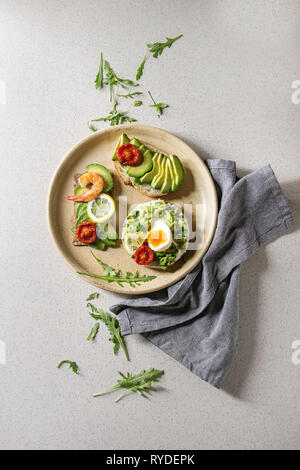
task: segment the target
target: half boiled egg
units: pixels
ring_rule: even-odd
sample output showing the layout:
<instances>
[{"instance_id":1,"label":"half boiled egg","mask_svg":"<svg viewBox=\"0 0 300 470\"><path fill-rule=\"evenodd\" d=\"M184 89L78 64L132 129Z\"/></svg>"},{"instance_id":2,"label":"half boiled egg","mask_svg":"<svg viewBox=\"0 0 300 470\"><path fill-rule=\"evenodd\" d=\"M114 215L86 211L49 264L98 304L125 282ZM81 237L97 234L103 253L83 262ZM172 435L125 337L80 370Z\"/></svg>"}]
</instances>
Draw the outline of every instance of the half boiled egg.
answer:
<instances>
[{"instance_id":1,"label":"half boiled egg","mask_svg":"<svg viewBox=\"0 0 300 470\"><path fill-rule=\"evenodd\" d=\"M148 239L147 237L149 247L154 251L165 251L171 246L173 239L172 233L169 227L164 221L158 220L153 225L152 229L148 233Z\"/></svg>"}]
</instances>

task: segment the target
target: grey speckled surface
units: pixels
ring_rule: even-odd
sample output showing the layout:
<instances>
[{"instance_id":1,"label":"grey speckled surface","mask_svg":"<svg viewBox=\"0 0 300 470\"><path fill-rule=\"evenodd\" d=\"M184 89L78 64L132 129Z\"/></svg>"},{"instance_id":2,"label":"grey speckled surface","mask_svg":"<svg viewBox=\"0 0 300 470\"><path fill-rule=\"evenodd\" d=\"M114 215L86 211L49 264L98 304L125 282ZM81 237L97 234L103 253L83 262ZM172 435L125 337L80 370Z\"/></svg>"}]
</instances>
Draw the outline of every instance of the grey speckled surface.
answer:
<instances>
[{"instance_id":1,"label":"grey speckled surface","mask_svg":"<svg viewBox=\"0 0 300 470\"><path fill-rule=\"evenodd\" d=\"M299 308L299 193L300 106L291 103L292 82L300 78L300 1L151 1L7 1L0 0L0 79L6 83L6 104L0 104L1 128L1 188L5 198L1 206L1 300L0 339L6 343L7 363L0 366L1 388L0 448L128 449L299 448L300 402L299 387L300 367L291 362L292 342L300 337ZM91 291L89 285L75 276L60 258L51 241L46 221L46 196L50 179L57 165L71 146L89 133L85 121L110 110L106 96L92 88L100 49L123 74L132 76L144 52L144 44L184 32L184 37L158 60L147 63L142 83L145 89L151 88L154 97L171 105L159 121L147 105L134 110L139 122L160 126L185 139L201 155L236 160L240 176L270 162L294 211L297 229L265 248L247 262L242 269L240 293L240 352L222 390L216 390L200 380L138 335L127 340L131 361L129 367L121 355L113 357L110 343L98 339L94 345L85 340L91 325L85 311L84 300ZM150 365L167 371L161 383L163 389L147 401L133 395L114 405L112 395L93 400L92 393L114 382L116 370L138 370ZM56 364L64 357L77 359L82 373L77 377L68 370L56 370ZM101 304L105 307L116 302L117 296L101 291Z\"/></svg>"}]
</instances>

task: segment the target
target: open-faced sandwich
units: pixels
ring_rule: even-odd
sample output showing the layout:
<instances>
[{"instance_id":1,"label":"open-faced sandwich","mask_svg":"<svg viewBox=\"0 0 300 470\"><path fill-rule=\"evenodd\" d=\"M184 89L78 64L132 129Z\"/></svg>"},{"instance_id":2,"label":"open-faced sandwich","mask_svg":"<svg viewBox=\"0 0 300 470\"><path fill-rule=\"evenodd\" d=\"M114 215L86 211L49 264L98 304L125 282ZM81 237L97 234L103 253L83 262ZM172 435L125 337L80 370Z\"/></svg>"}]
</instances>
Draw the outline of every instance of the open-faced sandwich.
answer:
<instances>
[{"instance_id":1,"label":"open-faced sandwich","mask_svg":"<svg viewBox=\"0 0 300 470\"><path fill-rule=\"evenodd\" d=\"M74 195L67 198L74 202L74 217L73 238L72 243L76 246L88 246L102 250L109 246L115 246L118 236L109 220L115 213L115 203L112 197L109 193L113 187L113 179L109 170L105 167L97 163L87 165L85 173L74 175Z\"/></svg>"},{"instance_id":2,"label":"open-faced sandwich","mask_svg":"<svg viewBox=\"0 0 300 470\"><path fill-rule=\"evenodd\" d=\"M114 160L116 171L125 184L130 185L139 190L141 193L150 197L159 197L171 192L176 191L184 181L185 171L180 159L175 155L165 155L159 152L153 152L144 144L134 137L131 141L124 132L119 138L112 158Z\"/></svg>"},{"instance_id":3,"label":"open-faced sandwich","mask_svg":"<svg viewBox=\"0 0 300 470\"><path fill-rule=\"evenodd\" d=\"M185 253L187 249L188 237L188 226L181 209L178 205L166 202L162 200L156 200L136 205L129 213L124 223L122 231L122 239L124 247L130 256L135 259L136 263L140 265L145 265L165 270L181 258Z\"/></svg>"}]
</instances>

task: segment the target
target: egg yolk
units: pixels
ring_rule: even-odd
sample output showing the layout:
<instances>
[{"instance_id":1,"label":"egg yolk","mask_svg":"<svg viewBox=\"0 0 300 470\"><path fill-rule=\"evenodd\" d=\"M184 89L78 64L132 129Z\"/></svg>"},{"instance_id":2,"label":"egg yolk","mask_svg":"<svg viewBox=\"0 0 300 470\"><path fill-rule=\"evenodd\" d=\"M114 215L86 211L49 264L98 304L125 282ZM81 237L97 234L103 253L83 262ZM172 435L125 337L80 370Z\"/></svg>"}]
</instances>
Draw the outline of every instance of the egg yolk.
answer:
<instances>
[{"instance_id":1,"label":"egg yolk","mask_svg":"<svg viewBox=\"0 0 300 470\"><path fill-rule=\"evenodd\" d=\"M149 237L148 238L151 243L153 247L158 247L162 244L167 241L167 235L163 230L159 229L158 230L154 230L149 233Z\"/></svg>"}]
</instances>

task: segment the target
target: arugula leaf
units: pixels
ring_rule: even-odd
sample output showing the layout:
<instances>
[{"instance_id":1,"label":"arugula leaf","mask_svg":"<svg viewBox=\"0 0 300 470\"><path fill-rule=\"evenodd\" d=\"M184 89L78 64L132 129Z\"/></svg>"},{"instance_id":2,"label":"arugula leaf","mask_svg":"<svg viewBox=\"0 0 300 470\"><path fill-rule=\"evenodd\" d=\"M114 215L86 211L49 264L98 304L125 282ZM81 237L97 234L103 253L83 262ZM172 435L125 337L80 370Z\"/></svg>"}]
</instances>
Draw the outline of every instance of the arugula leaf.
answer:
<instances>
[{"instance_id":1,"label":"arugula leaf","mask_svg":"<svg viewBox=\"0 0 300 470\"><path fill-rule=\"evenodd\" d=\"M99 323L98 321L96 324L95 322L95 324L91 330L89 335L87 339L89 341L95 339L96 336L98 332L100 324Z\"/></svg>"},{"instance_id":2,"label":"arugula leaf","mask_svg":"<svg viewBox=\"0 0 300 470\"><path fill-rule=\"evenodd\" d=\"M103 86L103 55L101 51L100 60L99 69L95 80L94 83L95 83L95 87L96 89L104 87Z\"/></svg>"},{"instance_id":3,"label":"arugula leaf","mask_svg":"<svg viewBox=\"0 0 300 470\"><path fill-rule=\"evenodd\" d=\"M124 88L128 88L127 87L126 85L133 86L138 86L140 85L131 80L118 77L110 65L108 61L104 60L105 79L104 84L105 84L109 86L110 96L110 101L112 101L113 93L113 87L116 86Z\"/></svg>"},{"instance_id":4,"label":"arugula leaf","mask_svg":"<svg viewBox=\"0 0 300 470\"><path fill-rule=\"evenodd\" d=\"M88 124L89 128L93 131L97 131L91 123L93 122L102 121L109 121L111 126L121 124L124 122L134 122L137 120L135 119L130 117L121 111L117 111L117 101L115 101L114 93L112 91L113 95L113 107L108 116L90 120Z\"/></svg>"},{"instance_id":5,"label":"arugula leaf","mask_svg":"<svg viewBox=\"0 0 300 470\"><path fill-rule=\"evenodd\" d=\"M152 54L154 58L158 58L158 55L161 55L166 46L167 47L170 48L174 42L183 36L182 34L174 38L166 38L166 42L156 42L152 44L147 44L147 51L140 65L137 70L136 76L136 80L139 80L142 76L146 60L149 53L153 53Z\"/></svg>"},{"instance_id":6,"label":"arugula leaf","mask_svg":"<svg viewBox=\"0 0 300 470\"><path fill-rule=\"evenodd\" d=\"M83 222L88 221L90 220L88 214L87 208L88 206L86 202L75 202L75 204L74 209L76 218L75 229L76 230L79 224Z\"/></svg>"},{"instance_id":7,"label":"arugula leaf","mask_svg":"<svg viewBox=\"0 0 300 470\"><path fill-rule=\"evenodd\" d=\"M158 118L159 117L162 115L163 111L163 109L167 108L168 106L167 104L160 102L162 103L156 103L154 100L150 91L148 91L148 93L153 103L153 105L149 105L150 107L154 107L156 110Z\"/></svg>"},{"instance_id":8,"label":"arugula leaf","mask_svg":"<svg viewBox=\"0 0 300 470\"><path fill-rule=\"evenodd\" d=\"M147 44L149 51L153 56L154 58L158 58L158 55L161 55L163 51L166 47L170 48L174 42L183 36L183 34L180 35L174 38L170 38L166 37L166 42L156 42L152 44Z\"/></svg>"},{"instance_id":9,"label":"arugula leaf","mask_svg":"<svg viewBox=\"0 0 300 470\"><path fill-rule=\"evenodd\" d=\"M96 261L100 264L107 274L105 275L100 275L92 273L84 272L77 272L78 274L87 276L107 281L108 283L115 282L121 287L124 287L123 283L127 283L133 288L140 285L141 282L147 282L152 280L156 278L156 276L140 276L137 270L135 274L128 272L124 276L120 270L116 270L104 263L91 252Z\"/></svg>"},{"instance_id":10,"label":"arugula leaf","mask_svg":"<svg viewBox=\"0 0 300 470\"><path fill-rule=\"evenodd\" d=\"M111 316L104 313L103 309L98 309L93 305L89 303L87 307L91 309L92 312L88 312L95 320L99 320L103 322L107 327L109 331L110 335L110 339L108 339L114 343L114 354L116 355L120 348L120 345L123 350L126 358L129 362L129 359L127 349L122 337L120 330L119 322L116 317Z\"/></svg>"},{"instance_id":11,"label":"arugula leaf","mask_svg":"<svg viewBox=\"0 0 300 470\"><path fill-rule=\"evenodd\" d=\"M75 374L78 374L78 366L75 362L68 360L62 360L57 366L57 368L59 368L64 364L69 364L69 366Z\"/></svg>"},{"instance_id":12,"label":"arugula leaf","mask_svg":"<svg viewBox=\"0 0 300 470\"><path fill-rule=\"evenodd\" d=\"M113 107L107 116L89 120L87 124L91 131L96 132L97 130L93 123L98 121L102 121L109 122L111 126L121 124L125 122L131 123L137 120L126 115L126 113L117 110L117 103L115 100L114 86L123 88L127 88L128 85L134 87L139 86L139 84L129 79L122 78L117 75L112 68L107 60L104 60L104 65L105 79L103 76L103 55L101 52L99 70L94 83L96 88L102 87L103 85L107 85L109 88L109 100L113 103ZM137 94L141 94L141 92Z\"/></svg>"},{"instance_id":13,"label":"arugula leaf","mask_svg":"<svg viewBox=\"0 0 300 470\"><path fill-rule=\"evenodd\" d=\"M97 292L95 292L93 293L88 296L86 300L87 302L94 299L99 297L99 293Z\"/></svg>"},{"instance_id":14,"label":"arugula leaf","mask_svg":"<svg viewBox=\"0 0 300 470\"><path fill-rule=\"evenodd\" d=\"M93 252L91 251L92 256L95 258L95 259L102 267L108 274L114 276L117 272L114 268L108 265L95 256Z\"/></svg>"},{"instance_id":15,"label":"arugula leaf","mask_svg":"<svg viewBox=\"0 0 300 470\"><path fill-rule=\"evenodd\" d=\"M162 110L168 107L168 105L164 103L157 103L149 106L151 107L155 107L157 112L158 117L160 117L161 116L163 112Z\"/></svg>"},{"instance_id":16,"label":"arugula leaf","mask_svg":"<svg viewBox=\"0 0 300 470\"><path fill-rule=\"evenodd\" d=\"M87 124L90 130L94 132L95 132L99 129L97 129L92 125L91 120L87 122Z\"/></svg>"},{"instance_id":17,"label":"arugula leaf","mask_svg":"<svg viewBox=\"0 0 300 470\"><path fill-rule=\"evenodd\" d=\"M136 76L136 80L139 80L141 77L142 76L145 63L146 59L148 55L149 51L148 47L147 46L147 51L140 65L137 70Z\"/></svg>"},{"instance_id":18,"label":"arugula leaf","mask_svg":"<svg viewBox=\"0 0 300 470\"><path fill-rule=\"evenodd\" d=\"M89 246L99 250L104 251L106 249L106 245L101 239L97 238L96 238L95 242L89 244Z\"/></svg>"},{"instance_id":19,"label":"arugula leaf","mask_svg":"<svg viewBox=\"0 0 300 470\"><path fill-rule=\"evenodd\" d=\"M114 76L114 73L111 67L110 66L109 62L105 60L104 62L105 78L104 84L108 85L109 87L109 97L110 101L112 101L113 93L113 87L114 85L118 86L122 86L124 88L126 87L122 85L117 82Z\"/></svg>"},{"instance_id":20,"label":"arugula leaf","mask_svg":"<svg viewBox=\"0 0 300 470\"><path fill-rule=\"evenodd\" d=\"M109 283L113 282L117 282L120 286L120 287L124 287L123 283L129 283L131 287L135 288L136 286L140 286L141 281L142 282L148 282L156 278L156 276L139 276L139 274L137 271L134 276L132 273L128 273L123 277L118 275L114 276L106 275L98 275L93 273L83 272L79 272L77 271L78 274L87 276L107 281Z\"/></svg>"},{"instance_id":21,"label":"arugula leaf","mask_svg":"<svg viewBox=\"0 0 300 470\"><path fill-rule=\"evenodd\" d=\"M152 368L147 369L149 370L141 370L138 374L134 375L128 372L126 376L123 373L119 372L121 379L117 380L117 384L112 387L101 392L97 393L93 395L95 397L103 395L111 391L122 388L127 390L123 394L118 397L115 401L116 402L120 401L124 396L131 392L135 392L141 396L146 396L143 394L150 394L149 390L151 390L153 386L164 373L164 371Z\"/></svg>"},{"instance_id":22,"label":"arugula leaf","mask_svg":"<svg viewBox=\"0 0 300 470\"><path fill-rule=\"evenodd\" d=\"M88 206L86 202L77 202L76 201L74 210L75 210L76 221L72 231L75 232L79 224L86 221L90 221L88 214L87 208ZM95 241L95 242L89 244L89 246L102 251L105 250L106 246L115 246L116 244L116 240L108 240L107 237L104 241L100 238L97 237Z\"/></svg>"},{"instance_id":23,"label":"arugula leaf","mask_svg":"<svg viewBox=\"0 0 300 470\"><path fill-rule=\"evenodd\" d=\"M134 96L144 94L141 92L131 92L133 93L124 94L126 95L118 94L116 95L122 97L127 98L133 98Z\"/></svg>"},{"instance_id":24,"label":"arugula leaf","mask_svg":"<svg viewBox=\"0 0 300 470\"><path fill-rule=\"evenodd\" d=\"M91 309L93 313L94 311L94 313L96 312L97 314L98 310L93 304L89 303L87 303L86 307ZM101 310L100 308L101 312L105 313L104 312L102 309Z\"/></svg>"},{"instance_id":25,"label":"arugula leaf","mask_svg":"<svg viewBox=\"0 0 300 470\"><path fill-rule=\"evenodd\" d=\"M109 121L111 126L121 124L125 122L129 122L129 123L138 121L134 118L132 118L120 111L119 112L112 110L109 114L108 116L91 120L88 122L88 126L94 133L98 130L90 123L94 122L99 121Z\"/></svg>"},{"instance_id":26,"label":"arugula leaf","mask_svg":"<svg viewBox=\"0 0 300 470\"><path fill-rule=\"evenodd\" d=\"M143 103L142 101L138 100L137 99L134 103L134 106L137 107L141 106Z\"/></svg>"}]
</instances>

